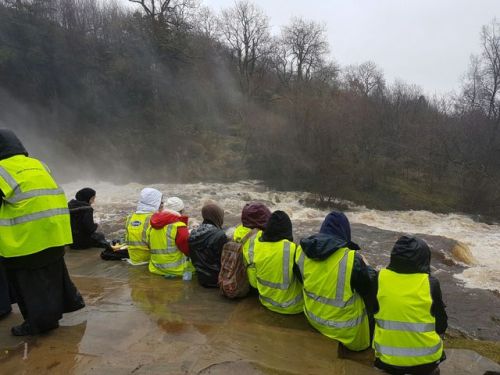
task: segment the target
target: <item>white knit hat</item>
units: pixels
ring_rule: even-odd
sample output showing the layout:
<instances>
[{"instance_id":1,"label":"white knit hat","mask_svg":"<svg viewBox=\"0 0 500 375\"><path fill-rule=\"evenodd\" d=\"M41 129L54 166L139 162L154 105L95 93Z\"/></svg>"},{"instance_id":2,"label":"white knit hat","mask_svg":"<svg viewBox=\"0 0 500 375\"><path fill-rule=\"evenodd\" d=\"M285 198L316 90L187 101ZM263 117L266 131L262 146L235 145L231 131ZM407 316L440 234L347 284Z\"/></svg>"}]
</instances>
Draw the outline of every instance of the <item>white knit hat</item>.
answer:
<instances>
[{"instance_id":1,"label":"white knit hat","mask_svg":"<svg viewBox=\"0 0 500 375\"><path fill-rule=\"evenodd\" d=\"M170 197L166 200L165 207L165 208L179 213L184 209L184 204L182 200L180 198L176 197Z\"/></svg>"}]
</instances>

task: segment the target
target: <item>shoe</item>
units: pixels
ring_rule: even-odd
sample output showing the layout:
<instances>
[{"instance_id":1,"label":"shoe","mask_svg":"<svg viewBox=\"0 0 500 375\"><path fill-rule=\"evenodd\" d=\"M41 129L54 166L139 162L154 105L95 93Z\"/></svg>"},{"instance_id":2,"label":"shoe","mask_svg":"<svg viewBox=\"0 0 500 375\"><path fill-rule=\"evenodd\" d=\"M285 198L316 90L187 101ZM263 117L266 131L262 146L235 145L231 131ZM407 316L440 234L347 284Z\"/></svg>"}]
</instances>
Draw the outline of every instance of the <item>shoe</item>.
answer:
<instances>
[{"instance_id":1,"label":"shoe","mask_svg":"<svg viewBox=\"0 0 500 375\"><path fill-rule=\"evenodd\" d=\"M11 328L11 331L12 335L17 336L27 336L32 334L31 331L30 325L25 320L21 325L15 326Z\"/></svg>"}]
</instances>

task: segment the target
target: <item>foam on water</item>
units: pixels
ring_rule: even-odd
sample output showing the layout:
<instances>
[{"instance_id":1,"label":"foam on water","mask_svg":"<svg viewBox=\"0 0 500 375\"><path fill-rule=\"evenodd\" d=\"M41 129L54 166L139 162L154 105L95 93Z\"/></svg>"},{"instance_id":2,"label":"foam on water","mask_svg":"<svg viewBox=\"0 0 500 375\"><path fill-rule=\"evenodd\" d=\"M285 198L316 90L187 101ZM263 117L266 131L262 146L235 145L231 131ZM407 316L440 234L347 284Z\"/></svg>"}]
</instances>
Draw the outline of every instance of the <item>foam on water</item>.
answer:
<instances>
[{"instance_id":1,"label":"foam on water","mask_svg":"<svg viewBox=\"0 0 500 375\"><path fill-rule=\"evenodd\" d=\"M387 230L409 233L422 233L447 237L460 241L469 247L478 264L467 269L456 277L464 282L466 287L496 290L500 290L500 226L479 223L464 215L456 214L437 214L426 211L387 211L373 210L355 206L347 202L352 209L347 214L352 223L360 223ZM210 199L215 200L223 206L227 215L239 216L245 202L257 200L264 202L273 210L280 209L287 212L295 224L307 225L314 231L328 211L306 207L301 203L311 194L304 192L279 192L267 188L256 181L241 181L236 183L157 184L149 185L161 191L167 196L178 196L185 201L187 213L195 218L191 223L196 224L203 203ZM140 191L145 185L134 183L123 185L116 185L109 183L91 183L80 181L64 185L68 198L73 197L75 192L84 186L92 186L97 192L96 215L101 222L121 220L115 207L131 210L135 207Z\"/></svg>"}]
</instances>

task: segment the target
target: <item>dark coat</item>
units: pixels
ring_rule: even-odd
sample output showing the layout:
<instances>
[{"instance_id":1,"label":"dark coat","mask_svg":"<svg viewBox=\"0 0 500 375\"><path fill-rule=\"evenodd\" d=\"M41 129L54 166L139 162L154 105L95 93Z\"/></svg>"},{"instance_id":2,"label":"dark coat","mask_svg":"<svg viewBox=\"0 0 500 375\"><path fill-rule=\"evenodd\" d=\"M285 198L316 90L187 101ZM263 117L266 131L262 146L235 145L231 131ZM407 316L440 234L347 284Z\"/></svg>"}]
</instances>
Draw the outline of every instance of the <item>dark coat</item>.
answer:
<instances>
[{"instance_id":1,"label":"dark coat","mask_svg":"<svg viewBox=\"0 0 500 375\"><path fill-rule=\"evenodd\" d=\"M199 227L194 229L190 234L189 239L189 246L191 259L193 264L196 269L198 281L203 287L217 287L219 274L221 265L221 259L222 249L224 245L228 240L223 230L210 223L202 223Z\"/></svg>"},{"instance_id":2,"label":"dark coat","mask_svg":"<svg viewBox=\"0 0 500 375\"><path fill-rule=\"evenodd\" d=\"M70 246L75 249L85 249L93 246L95 241L92 239L92 235L97 229L98 225L94 223L93 214L93 209L89 203L73 199L68 204L70 213L72 236L73 234L73 244Z\"/></svg>"},{"instance_id":3,"label":"dark coat","mask_svg":"<svg viewBox=\"0 0 500 375\"><path fill-rule=\"evenodd\" d=\"M432 301L430 314L436 318L435 327L436 333L443 334L447 328L447 316L438 279L430 275L430 268L431 252L426 242L416 237L402 236L395 244L391 253L390 263L387 268L392 271L398 273L403 274L424 273L429 275L430 289ZM417 366L405 367L394 366L383 363L377 358L375 362L375 366L382 369L391 374L426 374L430 373L437 367L439 363L447 358L443 350L443 355L441 359L435 363L426 364ZM378 277L373 280L373 295L376 297L378 291ZM379 311L379 305L376 298L374 300L374 315Z\"/></svg>"}]
</instances>

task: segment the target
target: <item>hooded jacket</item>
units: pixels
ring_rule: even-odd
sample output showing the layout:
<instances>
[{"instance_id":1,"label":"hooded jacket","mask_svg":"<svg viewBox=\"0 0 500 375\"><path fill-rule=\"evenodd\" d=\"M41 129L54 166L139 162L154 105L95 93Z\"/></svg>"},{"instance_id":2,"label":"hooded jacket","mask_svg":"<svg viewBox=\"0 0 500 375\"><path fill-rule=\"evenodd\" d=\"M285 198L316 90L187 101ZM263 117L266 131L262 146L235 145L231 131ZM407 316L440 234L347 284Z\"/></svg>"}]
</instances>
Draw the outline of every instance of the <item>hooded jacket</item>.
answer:
<instances>
[{"instance_id":1,"label":"hooded jacket","mask_svg":"<svg viewBox=\"0 0 500 375\"><path fill-rule=\"evenodd\" d=\"M51 248L29 255L2 259L4 265L6 269L10 268L14 268L18 269L22 268L35 269L52 263L64 256L64 246ZM7 129L0 129L0 161L16 155L22 155L29 156L27 151L24 146L15 133ZM0 189L0 197L4 197L3 193ZM0 199L0 204L3 204L3 199Z\"/></svg>"},{"instance_id":2,"label":"hooded jacket","mask_svg":"<svg viewBox=\"0 0 500 375\"><path fill-rule=\"evenodd\" d=\"M219 227L205 220L201 225L193 230L189 236L189 248L192 262L195 267L199 284L205 287L218 287L218 277L221 266L221 259L222 249L224 245L228 240L224 231Z\"/></svg>"},{"instance_id":3,"label":"hooded jacket","mask_svg":"<svg viewBox=\"0 0 500 375\"><path fill-rule=\"evenodd\" d=\"M432 300L431 311L431 315L435 317L435 332L442 335L447 329L447 316L438 279L430 275L430 270L431 252L426 242L419 238L410 236L401 236L395 244L391 253L390 262L387 268L392 271L401 274L424 273L429 275L430 288L430 292ZM426 364L417 366L405 367L394 366L381 362L377 357L375 361L375 366L390 373L397 373L426 374L431 373L446 357L443 350L443 357L436 363ZM373 280L374 310L375 315L379 310L379 305L376 298L378 291L378 277Z\"/></svg>"},{"instance_id":4,"label":"hooded jacket","mask_svg":"<svg viewBox=\"0 0 500 375\"><path fill-rule=\"evenodd\" d=\"M182 222L188 226L188 217L181 215L177 212L168 210L163 211L154 213L151 218L150 224L152 228L157 229L161 229L167 225L172 224L176 222ZM187 226L185 227L180 227L177 229L177 233L175 241L178 249L187 256L189 256L189 246L188 242L189 236L189 231Z\"/></svg>"},{"instance_id":5,"label":"hooded jacket","mask_svg":"<svg viewBox=\"0 0 500 375\"><path fill-rule=\"evenodd\" d=\"M351 235L350 224L346 216L340 212L334 211L327 215L321 227L320 232L301 240L300 244L307 257L311 259L324 260L340 249L346 247L352 250L359 250L360 248L357 244L351 241ZM377 272L365 263L360 255L356 253L354 257L354 263L350 281L351 289L355 291L363 297L366 306L369 312L373 303L373 296L371 293L371 281L376 278ZM301 278L298 268L295 272Z\"/></svg>"},{"instance_id":6,"label":"hooded jacket","mask_svg":"<svg viewBox=\"0 0 500 375\"><path fill-rule=\"evenodd\" d=\"M3 160L15 155L23 155L28 156L28 152L26 150L24 146L15 134L11 130L5 129L0 129L0 160ZM4 198L4 193L0 191L0 196ZM0 200L0 206L3 202L3 199Z\"/></svg>"},{"instance_id":7,"label":"hooded jacket","mask_svg":"<svg viewBox=\"0 0 500 375\"><path fill-rule=\"evenodd\" d=\"M140 194L140 199L137 206L136 213L151 213L157 211L160 207L162 199L162 193L156 189L152 188L144 188Z\"/></svg>"},{"instance_id":8,"label":"hooded jacket","mask_svg":"<svg viewBox=\"0 0 500 375\"><path fill-rule=\"evenodd\" d=\"M23 155L28 156L28 152L26 150L24 146L15 134L11 130L5 129L0 129L0 160L6 159L12 156L17 155Z\"/></svg>"},{"instance_id":9,"label":"hooded jacket","mask_svg":"<svg viewBox=\"0 0 500 375\"><path fill-rule=\"evenodd\" d=\"M406 236L402 236L395 244L391 253L390 262L387 268L395 272L403 274L420 273L425 273L429 275L429 279L431 291L431 297L433 302L431 308L431 313L436 319L436 333L443 334L447 328L447 315L445 309L445 305L442 299L442 295L439 280L430 275L430 270L431 252L426 242L416 237ZM378 290L378 278L373 279L373 295L376 297ZM374 313L378 312L379 308L378 303L375 298L374 309Z\"/></svg>"}]
</instances>

